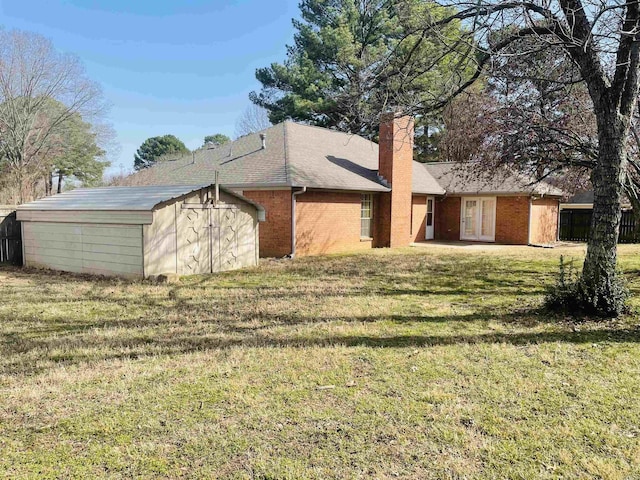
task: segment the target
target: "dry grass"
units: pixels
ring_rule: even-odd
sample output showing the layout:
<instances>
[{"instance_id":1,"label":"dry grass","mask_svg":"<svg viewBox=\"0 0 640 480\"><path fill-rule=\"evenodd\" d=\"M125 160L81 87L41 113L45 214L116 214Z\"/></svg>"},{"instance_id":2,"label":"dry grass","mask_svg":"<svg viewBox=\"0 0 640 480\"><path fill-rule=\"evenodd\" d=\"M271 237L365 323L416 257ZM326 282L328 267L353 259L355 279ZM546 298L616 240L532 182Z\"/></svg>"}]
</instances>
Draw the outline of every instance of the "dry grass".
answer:
<instances>
[{"instance_id":1,"label":"dry grass","mask_svg":"<svg viewBox=\"0 0 640 480\"><path fill-rule=\"evenodd\" d=\"M640 328L636 314L614 322L577 324L539 313L545 285L552 282L560 253L578 254L579 248L568 251L512 248L493 252L421 249L271 262L253 270L185 279L173 286L0 269L0 476L9 478L183 477L194 478L640 478ZM640 247L623 246L620 255L635 294L640 296Z\"/></svg>"}]
</instances>

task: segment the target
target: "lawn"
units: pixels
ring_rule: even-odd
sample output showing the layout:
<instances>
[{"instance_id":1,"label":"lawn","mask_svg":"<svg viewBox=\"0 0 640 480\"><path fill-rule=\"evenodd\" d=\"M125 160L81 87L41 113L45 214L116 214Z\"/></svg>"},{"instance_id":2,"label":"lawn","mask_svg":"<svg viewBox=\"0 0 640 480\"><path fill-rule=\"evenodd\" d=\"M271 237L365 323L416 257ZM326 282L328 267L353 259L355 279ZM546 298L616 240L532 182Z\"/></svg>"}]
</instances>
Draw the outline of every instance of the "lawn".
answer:
<instances>
[{"instance_id":1,"label":"lawn","mask_svg":"<svg viewBox=\"0 0 640 480\"><path fill-rule=\"evenodd\" d=\"M416 478L640 478L640 322L636 314L615 321L579 323L540 312L545 286L552 283L561 252L580 260L582 248L550 250L517 247L481 252L431 247L267 262L252 270L181 279L180 283L165 285L0 268L0 478ZM620 262L640 300L640 246L622 246Z\"/></svg>"}]
</instances>

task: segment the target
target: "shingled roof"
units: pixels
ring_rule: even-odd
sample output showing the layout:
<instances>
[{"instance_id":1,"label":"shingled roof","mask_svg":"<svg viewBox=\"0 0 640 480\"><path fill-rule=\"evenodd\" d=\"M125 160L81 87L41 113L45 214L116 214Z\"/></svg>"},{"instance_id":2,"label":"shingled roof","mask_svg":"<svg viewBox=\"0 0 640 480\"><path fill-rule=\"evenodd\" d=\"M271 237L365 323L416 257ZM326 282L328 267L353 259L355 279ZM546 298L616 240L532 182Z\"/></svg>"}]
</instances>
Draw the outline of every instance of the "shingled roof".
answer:
<instances>
[{"instance_id":1,"label":"shingled roof","mask_svg":"<svg viewBox=\"0 0 640 480\"><path fill-rule=\"evenodd\" d=\"M576 194L570 198L565 202L566 204L581 205L592 205L594 201L594 193L593 189L588 191L580 192Z\"/></svg>"},{"instance_id":2,"label":"shingled roof","mask_svg":"<svg viewBox=\"0 0 640 480\"><path fill-rule=\"evenodd\" d=\"M141 171L127 178L125 183L136 185L185 185L214 183L216 170L220 175L220 182L227 187L250 186L289 186L286 164L285 141L285 125L281 124L270 128L264 132L267 136L267 149L262 149L259 134L244 136L233 142L212 149L202 148L186 155L178 154L174 157L169 157L152 167Z\"/></svg>"},{"instance_id":3,"label":"shingled roof","mask_svg":"<svg viewBox=\"0 0 640 480\"><path fill-rule=\"evenodd\" d=\"M362 137L318 127L303 125L287 121L260 132L242 137L233 142L211 149L202 148L190 154L169 159L137 173L128 178L125 183L133 185L187 185L213 182L218 170L220 183L229 188L286 187L303 187L325 189L383 192L389 191L388 187L378 175L378 145ZM413 188L415 193L444 194L443 190L419 162L414 162ZM262 148L261 132L266 136L266 148Z\"/></svg>"},{"instance_id":4,"label":"shingled roof","mask_svg":"<svg viewBox=\"0 0 640 480\"><path fill-rule=\"evenodd\" d=\"M555 196L560 197L564 195L563 191L544 181L537 181L522 174L505 169L489 174L482 174L474 163L463 164L452 162L435 162L423 164L433 178L444 188L449 195L465 195L492 194L496 195L525 194L540 196Z\"/></svg>"},{"instance_id":5,"label":"shingled roof","mask_svg":"<svg viewBox=\"0 0 640 480\"><path fill-rule=\"evenodd\" d=\"M160 162L127 178L123 183L127 185L179 185L210 184L215 181L215 173L219 171L219 182L226 187L236 189L294 187L372 192L388 192L388 184L378 175L378 145L362 137L333 130L286 121L257 133L244 136L230 143L214 148L204 148ZM489 179L477 175L463 175L461 167L447 161L425 164L413 161L412 193L433 195L454 194L524 194L562 196L561 190L543 182L536 183L520 174L497 175ZM265 148L262 148L261 134L265 136Z\"/></svg>"}]
</instances>

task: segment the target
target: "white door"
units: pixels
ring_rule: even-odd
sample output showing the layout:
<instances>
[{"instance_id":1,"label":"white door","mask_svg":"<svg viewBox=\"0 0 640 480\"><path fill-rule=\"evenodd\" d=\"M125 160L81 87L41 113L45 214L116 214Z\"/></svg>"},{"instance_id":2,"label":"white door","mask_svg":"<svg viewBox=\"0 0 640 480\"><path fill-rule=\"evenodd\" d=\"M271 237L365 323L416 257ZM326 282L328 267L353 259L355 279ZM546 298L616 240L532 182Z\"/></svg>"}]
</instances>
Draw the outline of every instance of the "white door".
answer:
<instances>
[{"instance_id":1,"label":"white door","mask_svg":"<svg viewBox=\"0 0 640 480\"><path fill-rule=\"evenodd\" d=\"M222 208L218 209L220 234L219 247L219 270L224 271L238 268L238 233L239 221L238 217L240 213L239 209L233 206L229 206L229 208ZM213 271L217 271L215 267Z\"/></svg>"},{"instance_id":2,"label":"white door","mask_svg":"<svg viewBox=\"0 0 640 480\"><path fill-rule=\"evenodd\" d=\"M462 201L461 222L460 236L461 240L471 240L492 242L495 241L496 197L477 197L471 198L467 197L463 197Z\"/></svg>"},{"instance_id":3,"label":"white door","mask_svg":"<svg viewBox=\"0 0 640 480\"><path fill-rule=\"evenodd\" d=\"M178 236L177 241L179 268L178 273L182 275L202 274L211 273L211 209L205 209L201 207L188 208L183 205L179 212L177 219L177 228Z\"/></svg>"},{"instance_id":4,"label":"white door","mask_svg":"<svg viewBox=\"0 0 640 480\"><path fill-rule=\"evenodd\" d=\"M479 235L479 239L483 241L487 241L491 242L495 241L495 227L496 205L496 198L480 198L480 220L479 224L480 230Z\"/></svg>"},{"instance_id":5,"label":"white door","mask_svg":"<svg viewBox=\"0 0 640 480\"><path fill-rule=\"evenodd\" d=\"M426 223L425 239L430 240L434 239L434 211L435 203L433 197L427 197L426 210L426 220L425 225Z\"/></svg>"},{"instance_id":6,"label":"white door","mask_svg":"<svg viewBox=\"0 0 640 480\"><path fill-rule=\"evenodd\" d=\"M478 199L467 198L463 198L462 201L461 224L460 235L461 240L478 240L478 235L477 221L478 217Z\"/></svg>"}]
</instances>

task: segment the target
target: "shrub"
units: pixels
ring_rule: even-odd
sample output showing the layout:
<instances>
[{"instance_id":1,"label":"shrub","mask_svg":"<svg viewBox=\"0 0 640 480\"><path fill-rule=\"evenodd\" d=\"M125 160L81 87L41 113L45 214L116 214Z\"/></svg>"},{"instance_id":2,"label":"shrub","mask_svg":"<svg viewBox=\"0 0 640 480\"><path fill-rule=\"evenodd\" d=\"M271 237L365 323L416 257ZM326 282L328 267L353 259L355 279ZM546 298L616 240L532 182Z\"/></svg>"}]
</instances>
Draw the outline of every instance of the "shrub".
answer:
<instances>
[{"instance_id":1,"label":"shrub","mask_svg":"<svg viewBox=\"0 0 640 480\"><path fill-rule=\"evenodd\" d=\"M558 276L554 285L548 288L545 299L545 305L547 309L556 312L578 316L616 317L628 311L627 301L630 295L625 278L619 271L608 284L602 287L593 279L586 278L578 272L573 259L567 262L561 255Z\"/></svg>"}]
</instances>

